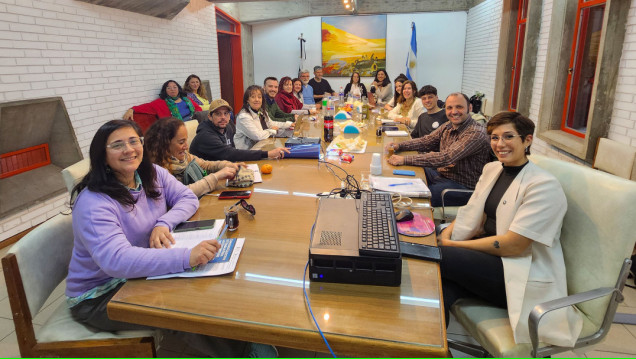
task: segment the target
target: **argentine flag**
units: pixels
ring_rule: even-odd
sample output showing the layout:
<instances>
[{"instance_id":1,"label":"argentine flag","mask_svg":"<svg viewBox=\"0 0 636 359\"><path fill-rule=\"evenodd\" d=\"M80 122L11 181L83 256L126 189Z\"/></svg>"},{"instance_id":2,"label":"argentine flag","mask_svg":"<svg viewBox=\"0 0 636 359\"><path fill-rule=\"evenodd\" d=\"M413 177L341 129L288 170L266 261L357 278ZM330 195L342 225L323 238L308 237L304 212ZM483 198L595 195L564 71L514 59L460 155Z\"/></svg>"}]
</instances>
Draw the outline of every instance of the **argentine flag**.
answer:
<instances>
[{"instance_id":1,"label":"argentine flag","mask_svg":"<svg viewBox=\"0 0 636 359\"><path fill-rule=\"evenodd\" d=\"M410 81L415 81L416 77L417 55L416 30L414 22L412 22L412 34L410 44L409 52L407 56L406 69L406 76Z\"/></svg>"}]
</instances>

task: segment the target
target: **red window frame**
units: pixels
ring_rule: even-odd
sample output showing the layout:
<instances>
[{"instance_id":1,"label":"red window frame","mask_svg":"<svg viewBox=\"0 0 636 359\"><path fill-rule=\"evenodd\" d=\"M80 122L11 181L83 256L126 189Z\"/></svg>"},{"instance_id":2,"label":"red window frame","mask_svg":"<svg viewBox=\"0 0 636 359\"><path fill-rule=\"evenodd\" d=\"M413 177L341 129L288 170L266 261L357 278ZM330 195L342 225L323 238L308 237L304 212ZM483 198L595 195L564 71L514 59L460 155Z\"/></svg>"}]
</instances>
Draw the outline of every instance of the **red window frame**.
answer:
<instances>
[{"instance_id":1,"label":"red window frame","mask_svg":"<svg viewBox=\"0 0 636 359\"><path fill-rule=\"evenodd\" d=\"M511 111L516 111L518 106L518 96L520 81L525 40L527 16L529 0L518 0L518 7L516 27L514 52L513 65L511 71L511 76L509 98L508 109Z\"/></svg>"},{"instance_id":2,"label":"red window frame","mask_svg":"<svg viewBox=\"0 0 636 359\"><path fill-rule=\"evenodd\" d=\"M219 8L215 7L216 16L219 17L233 25L233 31L217 30L217 34L220 33L231 35L231 41L233 50L232 53L232 64L233 68L232 72L234 101L234 109L240 109L242 105L243 89L243 70L242 61L241 38L241 29L240 22Z\"/></svg>"},{"instance_id":3,"label":"red window frame","mask_svg":"<svg viewBox=\"0 0 636 359\"><path fill-rule=\"evenodd\" d=\"M575 107L575 102L569 100L577 98L580 79L580 72L577 70L581 68L584 53L583 49L585 44L579 43L582 38L582 35L587 33L587 18L589 14L585 12L585 19L581 24L581 13L586 9L597 6L605 6L608 0L579 0L577 7L576 18L573 41L566 85L566 89L561 126L561 130L565 132L581 138L585 138L586 134L571 128L567 126L568 121L574 113Z\"/></svg>"}]
</instances>

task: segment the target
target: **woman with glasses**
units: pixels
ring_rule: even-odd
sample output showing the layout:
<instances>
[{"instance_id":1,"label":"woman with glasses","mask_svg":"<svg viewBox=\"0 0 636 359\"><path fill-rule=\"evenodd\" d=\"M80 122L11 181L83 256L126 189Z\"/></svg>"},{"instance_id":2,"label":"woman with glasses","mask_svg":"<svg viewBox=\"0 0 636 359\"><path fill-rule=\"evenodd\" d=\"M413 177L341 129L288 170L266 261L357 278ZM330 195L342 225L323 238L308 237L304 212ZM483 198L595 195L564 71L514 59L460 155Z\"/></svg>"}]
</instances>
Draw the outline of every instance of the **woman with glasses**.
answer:
<instances>
[{"instance_id":1,"label":"woman with glasses","mask_svg":"<svg viewBox=\"0 0 636 359\"><path fill-rule=\"evenodd\" d=\"M388 113L388 118L398 123L401 123L407 126L411 130L415 128L419 116L423 110L423 105L421 100L416 96L417 92L417 86L414 81L406 80L402 86L401 93L395 107Z\"/></svg>"},{"instance_id":2,"label":"woman with glasses","mask_svg":"<svg viewBox=\"0 0 636 359\"><path fill-rule=\"evenodd\" d=\"M257 85L252 85L247 88L244 94L242 108L237 116L236 131L234 138L235 145L237 149L250 149L259 141L276 135L279 129L293 129L295 124L290 121L282 122L276 122L270 119L264 106L265 98L263 88Z\"/></svg>"},{"instance_id":3,"label":"woman with glasses","mask_svg":"<svg viewBox=\"0 0 636 359\"><path fill-rule=\"evenodd\" d=\"M104 331L134 330L144 328L137 325L109 319L106 310L107 304L127 279L181 272L212 260L221 246L216 239L204 240L192 249L182 248L165 249L175 243L170 232L177 224L190 218L197 211L199 202L194 193L178 181L166 170L151 163L148 158L143 156L143 141L140 128L132 121L114 120L106 123L97 130L89 149L90 171L73 190L73 230L75 241L66 281L66 297L72 316L77 321ZM186 333L176 333L179 338L210 355L223 356L260 355L273 355L276 351L271 347Z\"/></svg>"},{"instance_id":4,"label":"woman with glasses","mask_svg":"<svg viewBox=\"0 0 636 359\"><path fill-rule=\"evenodd\" d=\"M131 107L123 116L123 120L133 120L134 113L141 113L154 115L158 118L173 117L177 118L183 121L191 120L195 112L203 110L198 104L193 102L188 98L186 93L177 82L173 80L169 80L164 83L160 93L159 98L149 103Z\"/></svg>"},{"instance_id":5,"label":"woman with glasses","mask_svg":"<svg viewBox=\"0 0 636 359\"><path fill-rule=\"evenodd\" d=\"M529 314L536 304L567 296L566 273L563 255L559 239L562 222L567 209L567 202L560 184L557 179L528 160L535 126L531 120L516 112L503 112L496 115L488 122L487 132L490 136L492 149L499 160L485 165L483 172L467 205L460 209L456 218L438 237L442 252L441 273L447 324L449 311L454 302L461 298L475 298L487 301L507 310L516 343L529 343L528 324ZM572 346L580 333L582 322L575 308L569 307L551 313L543 319L539 341L555 345Z\"/></svg>"},{"instance_id":6,"label":"woman with glasses","mask_svg":"<svg viewBox=\"0 0 636 359\"><path fill-rule=\"evenodd\" d=\"M150 161L166 169L180 181L193 191L198 197L222 187L226 179L233 179L243 163L236 164L229 161L206 161L188 152L188 135L187 130L183 122L171 117L159 120L150 127L145 134L145 141L144 148Z\"/></svg>"}]
</instances>

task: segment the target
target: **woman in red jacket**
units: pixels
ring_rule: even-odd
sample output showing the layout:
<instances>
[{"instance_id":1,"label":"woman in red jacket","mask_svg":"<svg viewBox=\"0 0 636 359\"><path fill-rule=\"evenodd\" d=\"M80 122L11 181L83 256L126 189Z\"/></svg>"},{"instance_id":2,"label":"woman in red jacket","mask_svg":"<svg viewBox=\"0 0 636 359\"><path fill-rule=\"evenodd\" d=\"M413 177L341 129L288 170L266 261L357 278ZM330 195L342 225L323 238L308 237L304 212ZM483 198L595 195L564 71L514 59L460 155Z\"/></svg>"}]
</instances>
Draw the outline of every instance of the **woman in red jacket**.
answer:
<instances>
[{"instance_id":1,"label":"woman in red jacket","mask_svg":"<svg viewBox=\"0 0 636 359\"><path fill-rule=\"evenodd\" d=\"M279 90L275 97L275 101L282 111L287 113L302 114L314 114L315 110L308 107L303 104L293 93L293 83L290 77L283 77L280 82Z\"/></svg>"},{"instance_id":2,"label":"woman in red jacket","mask_svg":"<svg viewBox=\"0 0 636 359\"><path fill-rule=\"evenodd\" d=\"M196 111L201 111L201 107L197 104L191 101L178 83L173 80L168 80L163 85L158 99L148 103L132 107L124 114L123 119L128 120L133 120L133 113L140 113L154 115L158 118L173 117L186 121L191 120Z\"/></svg>"}]
</instances>

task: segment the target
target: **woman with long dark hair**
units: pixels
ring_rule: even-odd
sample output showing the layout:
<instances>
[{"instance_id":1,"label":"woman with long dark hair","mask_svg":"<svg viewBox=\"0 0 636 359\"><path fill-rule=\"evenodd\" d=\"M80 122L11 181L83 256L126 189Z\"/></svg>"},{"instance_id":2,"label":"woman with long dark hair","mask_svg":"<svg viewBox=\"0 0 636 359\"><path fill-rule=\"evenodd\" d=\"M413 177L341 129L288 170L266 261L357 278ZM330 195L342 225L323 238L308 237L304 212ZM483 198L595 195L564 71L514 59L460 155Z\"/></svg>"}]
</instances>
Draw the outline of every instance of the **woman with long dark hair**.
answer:
<instances>
[{"instance_id":1,"label":"woman with long dark hair","mask_svg":"<svg viewBox=\"0 0 636 359\"><path fill-rule=\"evenodd\" d=\"M417 123L418 118L423 109L422 101L417 96L417 86L413 81L407 80L402 84L401 94L396 102L396 106L389 112L388 117L398 123L404 124L412 130Z\"/></svg>"},{"instance_id":2,"label":"woman with long dark hair","mask_svg":"<svg viewBox=\"0 0 636 359\"><path fill-rule=\"evenodd\" d=\"M173 117L177 118L183 121L187 121L191 119L195 112L203 110L198 104L194 103L188 98L186 93L176 81L172 80L168 80L163 85L158 99L148 103L131 107L123 116L123 120L133 120L134 112L154 115L158 118Z\"/></svg>"},{"instance_id":3,"label":"woman with long dark hair","mask_svg":"<svg viewBox=\"0 0 636 359\"><path fill-rule=\"evenodd\" d=\"M351 74L350 82L346 86L344 90L344 97L347 98L350 96L354 98L360 99L367 96L367 91L365 85L360 82L360 73L356 71Z\"/></svg>"},{"instance_id":4,"label":"woman with long dark hair","mask_svg":"<svg viewBox=\"0 0 636 359\"><path fill-rule=\"evenodd\" d=\"M388 74L385 69L380 69L376 71L374 80L371 85L370 91L375 98L375 102L377 106L383 106L389 102L391 98L392 93L391 88L392 90L391 82L389 78Z\"/></svg>"},{"instance_id":5,"label":"woman with long dark hair","mask_svg":"<svg viewBox=\"0 0 636 359\"><path fill-rule=\"evenodd\" d=\"M294 85L292 79L289 77L283 77L280 82L279 90L275 97L276 103L282 111L286 113L299 114L314 114L315 110L308 107L303 104L294 93Z\"/></svg>"},{"instance_id":6,"label":"woman with long dark hair","mask_svg":"<svg viewBox=\"0 0 636 359\"><path fill-rule=\"evenodd\" d=\"M402 87L404 82L408 80L404 74L403 74L398 75L394 80L395 90L393 96L384 106L384 108L388 111L392 110L397 104L402 92Z\"/></svg>"},{"instance_id":7,"label":"woman with long dark hair","mask_svg":"<svg viewBox=\"0 0 636 359\"><path fill-rule=\"evenodd\" d=\"M246 90L243 97L243 107L237 116L236 131L234 138L235 145L237 149L250 149L259 141L276 135L279 129L294 129L294 123L290 121L282 122L276 122L271 120L265 108L265 96L263 88L257 85L251 85Z\"/></svg>"},{"instance_id":8,"label":"woman with long dark hair","mask_svg":"<svg viewBox=\"0 0 636 359\"><path fill-rule=\"evenodd\" d=\"M225 180L234 178L239 169L240 164L236 164L229 161L206 161L188 152L188 135L187 130L183 122L174 118L164 118L154 123L145 134L144 149L150 161L166 169L180 181L194 192L198 197L222 187Z\"/></svg>"},{"instance_id":9,"label":"woman with long dark hair","mask_svg":"<svg viewBox=\"0 0 636 359\"><path fill-rule=\"evenodd\" d=\"M104 331L136 330L144 327L134 324L111 320L106 313L107 304L127 279L181 272L207 263L214 258L221 246L216 239L204 240L192 249L178 248L165 249L175 243L170 232L177 224L190 218L197 211L199 203L194 193L178 181L166 170L151 163L148 158L143 156L143 139L140 128L133 121L113 120L99 127L90 145L90 171L72 191L74 246L66 281L66 297L72 316L77 321ZM177 332L169 334L210 356L276 356L276 351L272 346L203 336L192 333Z\"/></svg>"},{"instance_id":10,"label":"woman with long dark hair","mask_svg":"<svg viewBox=\"0 0 636 359\"><path fill-rule=\"evenodd\" d=\"M108 331L128 328L128 324L109 320L106 311L106 303L127 279L181 272L199 264L204 264L214 257L220 246L216 240L203 241L193 249L177 248L170 250L157 250L152 248L169 247L174 241L170 232L177 224L190 218L198 209L198 201L196 196L164 169L154 165L143 154L143 139L140 128L132 121L113 120L99 127L90 145L90 171L73 190L73 227L75 243L69 269L66 292L73 316L77 321Z\"/></svg>"}]
</instances>

